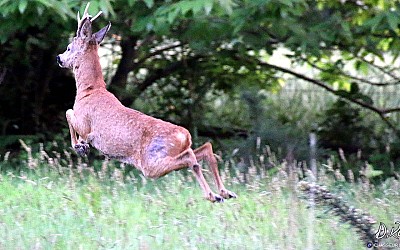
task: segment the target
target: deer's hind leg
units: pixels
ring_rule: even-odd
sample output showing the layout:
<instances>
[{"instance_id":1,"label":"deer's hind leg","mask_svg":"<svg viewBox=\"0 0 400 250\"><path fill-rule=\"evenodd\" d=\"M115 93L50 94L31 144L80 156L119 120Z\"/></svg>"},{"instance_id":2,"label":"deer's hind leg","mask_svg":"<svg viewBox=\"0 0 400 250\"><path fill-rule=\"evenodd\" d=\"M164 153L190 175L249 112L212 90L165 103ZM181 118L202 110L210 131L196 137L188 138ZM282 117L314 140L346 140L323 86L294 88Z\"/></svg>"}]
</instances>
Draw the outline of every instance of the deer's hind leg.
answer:
<instances>
[{"instance_id":1,"label":"deer's hind leg","mask_svg":"<svg viewBox=\"0 0 400 250\"><path fill-rule=\"evenodd\" d=\"M173 171L180 170L187 167L191 168L203 192L205 198L210 201L215 202L223 202L223 198L219 195L212 192L210 188L203 175L201 166L198 163L195 155L192 149L188 148L178 155L173 157L167 156L164 158L154 162L151 167L143 167L142 171L146 177L157 178L167 174Z\"/></svg>"},{"instance_id":2,"label":"deer's hind leg","mask_svg":"<svg viewBox=\"0 0 400 250\"><path fill-rule=\"evenodd\" d=\"M205 161L210 168L212 172L216 185L219 191L221 196L226 199L232 198L236 198L237 196L235 193L226 189L219 174L217 161L214 155L211 143L208 142L196 149L194 151L197 161L201 161L201 160Z\"/></svg>"},{"instance_id":3,"label":"deer's hind leg","mask_svg":"<svg viewBox=\"0 0 400 250\"><path fill-rule=\"evenodd\" d=\"M77 129L79 126L78 122L72 109L68 109L66 113L66 118L68 123L71 139L71 144L75 151L81 156L85 156L88 154L89 150L89 144L83 140L81 136L79 134L79 139L78 141L77 134Z\"/></svg>"}]
</instances>

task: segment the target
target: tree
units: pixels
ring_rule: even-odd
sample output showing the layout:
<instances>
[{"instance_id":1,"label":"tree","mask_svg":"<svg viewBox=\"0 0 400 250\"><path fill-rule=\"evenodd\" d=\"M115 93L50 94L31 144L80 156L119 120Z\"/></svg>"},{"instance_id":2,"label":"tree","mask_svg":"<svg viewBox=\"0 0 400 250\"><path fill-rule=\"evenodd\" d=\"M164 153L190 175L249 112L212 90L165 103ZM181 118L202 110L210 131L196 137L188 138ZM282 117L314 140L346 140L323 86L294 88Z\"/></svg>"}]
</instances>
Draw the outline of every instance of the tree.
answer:
<instances>
[{"instance_id":1,"label":"tree","mask_svg":"<svg viewBox=\"0 0 400 250\"><path fill-rule=\"evenodd\" d=\"M393 1L372 0L362 1L307 1L303 0L275 1L188 1L156 1L131 1L131 8L125 8L123 14L135 18L128 21L123 17L125 27L121 36L122 57L115 76L111 82L111 88L124 88L128 84L127 77L130 72L135 72L142 67L147 68L151 73L141 81L133 82L140 93L159 79L176 74L186 62L199 71L199 64L203 65L199 74L209 77L211 86L227 90L239 84L257 84L262 88L277 84L283 74L288 74L316 85L355 104L378 114L393 130L397 131L396 126L388 119L387 114L400 111L400 107L381 107L376 105L368 95L361 93L357 97L348 94L351 84L368 85L378 88L399 84L399 77L395 74L396 67L390 65L380 66L381 61L386 61L389 57L394 63L399 55L398 25L400 21L398 3ZM269 63L259 52L266 51L270 54L282 47L289 48L292 65L306 65L320 72L316 75L303 74L291 69ZM178 47L182 53L175 53L176 57L167 56L171 50L176 52ZM209 67L204 67L204 62L211 60ZM378 75L375 80L370 78L370 74ZM137 32L146 34L144 38L139 36ZM116 3L116 12L121 14ZM128 98L126 105L133 100ZM247 75L242 72L252 72ZM212 73L217 73L214 79Z\"/></svg>"},{"instance_id":2,"label":"tree","mask_svg":"<svg viewBox=\"0 0 400 250\"><path fill-rule=\"evenodd\" d=\"M377 113L394 131L399 129L388 119L387 114L400 111L400 107L385 107L377 105L371 97L361 91L358 96L348 94L352 84L369 85L375 88L382 88L400 83L393 64L381 64L389 58L395 63L399 54L399 5L398 1L380 0L348 1L324 0L315 1L305 0L194 0L172 1L150 0L92 1L91 11L103 10L114 26L111 31L114 35L110 41L121 46L121 57L116 62L115 72L111 79L109 87L127 105L134 105L135 98L154 85L174 86L180 94L170 98L184 109L201 113L201 102L208 92L231 93L241 87L253 86L262 89L278 88L287 74L314 84L359 106ZM47 0L33 1L21 0L17 1L1 0L0 5L0 55L3 59L0 67L8 69L0 91L2 106L12 104L12 112L1 110L3 133L13 133L10 121L22 128L19 133L29 133L41 131L55 124L50 122L55 115L60 115L72 101L63 103L57 101L53 114L47 98L55 94L51 88L57 81L62 86L73 86L65 72L57 68L52 59L56 53L63 50L68 37L72 35L75 27L74 13L84 5L77 1L63 1ZM288 48L292 67L287 68L269 62L267 57L280 48ZM307 65L319 74L299 73L294 68L298 65ZM185 124L193 127L198 118L189 112ZM369 77L375 73L379 78ZM72 88L66 92L73 94Z\"/></svg>"}]
</instances>

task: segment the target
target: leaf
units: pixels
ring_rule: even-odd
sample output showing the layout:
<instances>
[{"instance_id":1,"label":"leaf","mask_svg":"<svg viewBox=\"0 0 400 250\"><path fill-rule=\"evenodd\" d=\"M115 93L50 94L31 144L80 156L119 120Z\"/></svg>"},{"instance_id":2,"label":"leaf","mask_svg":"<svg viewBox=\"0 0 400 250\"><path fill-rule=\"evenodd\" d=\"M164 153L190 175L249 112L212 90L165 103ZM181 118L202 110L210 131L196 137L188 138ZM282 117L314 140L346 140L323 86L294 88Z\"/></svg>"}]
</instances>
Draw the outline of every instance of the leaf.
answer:
<instances>
[{"instance_id":1,"label":"leaf","mask_svg":"<svg viewBox=\"0 0 400 250\"><path fill-rule=\"evenodd\" d=\"M154 0L143 0L148 8L152 8L154 5Z\"/></svg>"},{"instance_id":2,"label":"leaf","mask_svg":"<svg viewBox=\"0 0 400 250\"><path fill-rule=\"evenodd\" d=\"M190 11L192 9L192 5L191 1L182 1L178 3L177 4L177 8L179 8L182 14L182 15L186 15L186 13Z\"/></svg>"},{"instance_id":3,"label":"leaf","mask_svg":"<svg viewBox=\"0 0 400 250\"><path fill-rule=\"evenodd\" d=\"M37 2L39 2L43 5L47 7L50 7L51 5L51 3L49 1L45 0L37 0Z\"/></svg>"},{"instance_id":4,"label":"leaf","mask_svg":"<svg viewBox=\"0 0 400 250\"><path fill-rule=\"evenodd\" d=\"M213 6L213 1L211 0L207 0L204 2L204 6L205 14L208 15L211 13Z\"/></svg>"},{"instance_id":5,"label":"leaf","mask_svg":"<svg viewBox=\"0 0 400 250\"><path fill-rule=\"evenodd\" d=\"M89 7L88 13L91 13L93 15L97 14L99 11L99 2L95 1L92 1Z\"/></svg>"},{"instance_id":6,"label":"leaf","mask_svg":"<svg viewBox=\"0 0 400 250\"><path fill-rule=\"evenodd\" d=\"M360 91L358 84L356 82L352 82L350 86L350 94L354 94L359 93L359 89Z\"/></svg>"},{"instance_id":7,"label":"leaf","mask_svg":"<svg viewBox=\"0 0 400 250\"><path fill-rule=\"evenodd\" d=\"M202 10L204 6L203 4L204 4L203 0L199 0L195 1L192 1L192 11L194 15L198 13Z\"/></svg>"},{"instance_id":8,"label":"leaf","mask_svg":"<svg viewBox=\"0 0 400 250\"><path fill-rule=\"evenodd\" d=\"M220 5L229 15L232 14L233 10L233 8L235 5L235 3L231 0L219 0L219 3Z\"/></svg>"},{"instance_id":9,"label":"leaf","mask_svg":"<svg viewBox=\"0 0 400 250\"><path fill-rule=\"evenodd\" d=\"M111 5L109 0L103 0L99 1L99 6L100 8L103 12L106 17L107 17L109 13L110 14L114 16L115 16L115 13Z\"/></svg>"},{"instance_id":10,"label":"leaf","mask_svg":"<svg viewBox=\"0 0 400 250\"><path fill-rule=\"evenodd\" d=\"M358 71L359 71L364 74L367 74L368 72L369 67L367 63L365 62L360 60L356 60L354 64L354 68Z\"/></svg>"},{"instance_id":11,"label":"leaf","mask_svg":"<svg viewBox=\"0 0 400 250\"><path fill-rule=\"evenodd\" d=\"M364 24L366 27L370 27L371 31L374 32L381 22L383 18L383 16L384 15L380 14L371 19L367 20Z\"/></svg>"},{"instance_id":12,"label":"leaf","mask_svg":"<svg viewBox=\"0 0 400 250\"><path fill-rule=\"evenodd\" d=\"M365 176L370 179L371 178L373 178L379 176L383 174L383 171L381 170L375 170L371 164L367 163L366 162Z\"/></svg>"},{"instance_id":13,"label":"leaf","mask_svg":"<svg viewBox=\"0 0 400 250\"><path fill-rule=\"evenodd\" d=\"M25 11L27 7L28 1L26 0L20 0L18 7L20 13L23 14Z\"/></svg>"},{"instance_id":14,"label":"leaf","mask_svg":"<svg viewBox=\"0 0 400 250\"><path fill-rule=\"evenodd\" d=\"M131 7L133 6L136 1L137 0L128 0L128 6Z\"/></svg>"},{"instance_id":15,"label":"leaf","mask_svg":"<svg viewBox=\"0 0 400 250\"><path fill-rule=\"evenodd\" d=\"M150 31L154 29L154 19L150 16L146 16L148 17L142 17L136 20L136 22L132 25L130 30L133 32L145 32Z\"/></svg>"},{"instance_id":16,"label":"leaf","mask_svg":"<svg viewBox=\"0 0 400 250\"><path fill-rule=\"evenodd\" d=\"M59 1L55 1L52 5L51 7L61 18L65 20L67 19L67 15L71 17L75 17L75 13L74 13L68 8L64 2Z\"/></svg>"},{"instance_id":17,"label":"leaf","mask_svg":"<svg viewBox=\"0 0 400 250\"><path fill-rule=\"evenodd\" d=\"M343 30L344 34L344 36L348 39L352 39L352 34L350 26L348 22L343 21L342 23L341 21L341 26Z\"/></svg>"},{"instance_id":18,"label":"leaf","mask_svg":"<svg viewBox=\"0 0 400 250\"><path fill-rule=\"evenodd\" d=\"M169 23L173 23L175 19L179 13L179 9L177 8L176 8L172 9L172 10L168 12L168 14L167 18Z\"/></svg>"},{"instance_id":19,"label":"leaf","mask_svg":"<svg viewBox=\"0 0 400 250\"><path fill-rule=\"evenodd\" d=\"M162 18L157 18L156 22L154 26L154 31L159 34L164 35L168 34L168 33L170 29L170 25L166 19ZM153 28L152 26L151 28Z\"/></svg>"},{"instance_id":20,"label":"leaf","mask_svg":"<svg viewBox=\"0 0 400 250\"><path fill-rule=\"evenodd\" d=\"M279 2L287 6L288 7L293 7L293 1L291 0L280 0Z\"/></svg>"},{"instance_id":21,"label":"leaf","mask_svg":"<svg viewBox=\"0 0 400 250\"><path fill-rule=\"evenodd\" d=\"M396 31L398 27L399 19L397 15L394 12L390 11L392 12L388 12L386 17L390 27L393 31Z\"/></svg>"}]
</instances>

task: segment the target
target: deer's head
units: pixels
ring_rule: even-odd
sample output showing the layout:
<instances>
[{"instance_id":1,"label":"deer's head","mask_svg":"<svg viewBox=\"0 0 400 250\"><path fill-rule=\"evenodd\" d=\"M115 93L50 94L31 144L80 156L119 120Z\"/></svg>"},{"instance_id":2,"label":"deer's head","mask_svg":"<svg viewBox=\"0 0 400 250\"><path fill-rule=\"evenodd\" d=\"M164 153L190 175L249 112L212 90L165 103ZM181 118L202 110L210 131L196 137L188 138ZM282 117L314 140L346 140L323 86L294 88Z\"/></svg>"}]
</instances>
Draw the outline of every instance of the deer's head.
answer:
<instances>
[{"instance_id":1,"label":"deer's head","mask_svg":"<svg viewBox=\"0 0 400 250\"><path fill-rule=\"evenodd\" d=\"M90 2L89 4L88 2L83 15L81 19L78 11L78 15L77 13L78 26L76 34L71 43L67 47L66 51L63 53L58 55L56 59L60 67L72 69L79 58L83 55L94 46L96 48L102 41L111 27L110 23L106 26L97 32L93 34L92 31L92 23L96 18L102 14L101 10L95 17L93 17L87 13Z\"/></svg>"}]
</instances>

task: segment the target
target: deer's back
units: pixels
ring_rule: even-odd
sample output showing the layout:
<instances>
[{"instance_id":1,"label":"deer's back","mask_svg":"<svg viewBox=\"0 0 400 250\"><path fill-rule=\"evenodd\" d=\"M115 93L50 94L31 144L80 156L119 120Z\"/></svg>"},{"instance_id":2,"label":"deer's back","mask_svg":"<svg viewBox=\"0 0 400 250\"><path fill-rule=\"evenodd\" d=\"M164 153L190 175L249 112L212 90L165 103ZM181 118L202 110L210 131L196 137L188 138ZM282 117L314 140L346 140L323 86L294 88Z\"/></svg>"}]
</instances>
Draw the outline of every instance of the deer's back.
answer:
<instances>
[{"instance_id":1,"label":"deer's back","mask_svg":"<svg viewBox=\"0 0 400 250\"><path fill-rule=\"evenodd\" d=\"M177 155L187 148L191 146L191 138L190 134L185 128L151 117L140 112L123 106L117 98L111 93L105 90L98 90L75 104L74 108L75 112L85 117L91 128L92 138L91 144L106 155L113 158L117 158L128 163L133 164L140 168L141 163L144 157L149 158L149 157L160 158L169 155Z\"/></svg>"}]
</instances>

